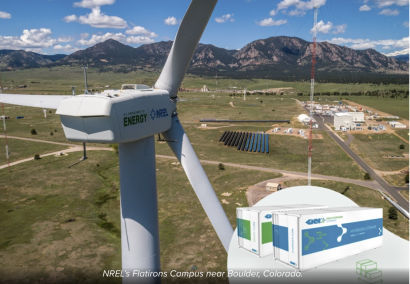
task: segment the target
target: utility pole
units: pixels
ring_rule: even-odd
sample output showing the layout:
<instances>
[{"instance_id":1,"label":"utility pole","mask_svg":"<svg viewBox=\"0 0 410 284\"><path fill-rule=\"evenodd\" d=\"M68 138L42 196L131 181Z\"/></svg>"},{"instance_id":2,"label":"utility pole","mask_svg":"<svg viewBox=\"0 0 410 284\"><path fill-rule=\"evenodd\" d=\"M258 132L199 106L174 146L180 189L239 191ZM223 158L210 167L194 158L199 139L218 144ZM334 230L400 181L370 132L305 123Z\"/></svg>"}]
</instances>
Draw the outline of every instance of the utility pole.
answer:
<instances>
[{"instance_id":1,"label":"utility pole","mask_svg":"<svg viewBox=\"0 0 410 284\"><path fill-rule=\"evenodd\" d=\"M314 20L313 33L312 54L312 58L311 77L310 100L310 124L309 141L309 145L308 150L309 148L308 165L308 186L311 186L312 162L312 148L313 150L312 143L313 121L313 111L314 89L314 85L315 65L316 61L315 60L316 46L317 24L317 19L318 9L319 7L316 0L315 2L314 11Z\"/></svg>"},{"instance_id":2,"label":"utility pole","mask_svg":"<svg viewBox=\"0 0 410 284\"><path fill-rule=\"evenodd\" d=\"M86 71L88 68L88 64L82 67L84 70L85 86L85 92L83 93L88 94L89 94L88 90L87 77L87 71Z\"/></svg>"}]
</instances>

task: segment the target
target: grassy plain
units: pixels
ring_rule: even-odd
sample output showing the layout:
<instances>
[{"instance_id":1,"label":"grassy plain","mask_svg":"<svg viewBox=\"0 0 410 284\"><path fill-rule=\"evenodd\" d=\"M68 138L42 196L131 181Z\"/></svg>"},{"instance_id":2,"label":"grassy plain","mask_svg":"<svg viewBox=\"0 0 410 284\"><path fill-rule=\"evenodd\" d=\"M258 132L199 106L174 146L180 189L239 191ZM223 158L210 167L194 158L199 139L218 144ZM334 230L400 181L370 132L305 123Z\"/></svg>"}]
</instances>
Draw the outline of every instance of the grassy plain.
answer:
<instances>
[{"instance_id":1,"label":"grassy plain","mask_svg":"<svg viewBox=\"0 0 410 284\"><path fill-rule=\"evenodd\" d=\"M312 185L330 189L344 195L362 207L366 207L383 208L383 226L391 232L399 236L404 239L409 240L409 220L399 213L399 219L397 220L388 219L388 211L391 206L391 204L386 200L381 199L381 194L375 190L374 190L356 185L332 181L312 180ZM293 186L304 185L306 184L306 180L293 180L284 182L286 186Z\"/></svg>"},{"instance_id":2,"label":"grassy plain","mask_svg":"<svg viewBox=\"0 0 410 284\"><path fill-rule=\"evenodd\" d=\"M67 146L50 144L48 143L43 143L30 141L26 141L18 139L9 138L8 141L10 157L10 163L23 159L28 158L34 158L35 153L40 155L40 156L44 154L66 149L68 148ZM3 165L7 163L5 148L4 149L5 142L5 138L0 138L1 151L0 154L0 165Z\"/></svg>"},{"instance_id":3,"label":"grassy plain","mask_svg":"<svg viewBox=\"0 0 410 284\"><path fill-rule=\"evenodd\" d=\"M405 174L395 174L393 175L384 175L383 178L389 183L395 186L405 186Z\"/></svg>"},{"instance_id":4,"label":"grassy plain","mask_svg":"<svg viewBox=\"0 0 410 284\"><path fill-rule=\"evenodd\" d=\"M384 155L398 155L401 157L404 153L408 153L408 145L395 135L391 134L354 134L355 140L349 145L353 150L372 167L381 171L394 171L401 170L406 167L408 167L409 159L407 158L385 158ZM399 149L400 144L406 144L404 150Z\"/></svg>"},{"instance_id":5,"label":"grassy plain","mask_svg":"<svg viewBox=\"0 0 410 284\"><path fill-rule=\"evenodd\" d=\"M406 130L404 129L400 130L395 130L395 133L406 140L409 141L409 131L407 128Z\"/></svg>"},{"instance_id":6,"label":"grassy plain","mask_svg":"<svg viewBox=\"0 0 410 284\"><path fill-rule=\"evenodd\" d=\"M400 118L409 119L409 99L401 99L376 97L356 96L349 96L349 101L354 102L388 113L392 115L399 116Z\"/></svg>"},{"instance_id":7,"label":"grassy plain","mask_svg":"<svg viewBox=\"0 0 410 284\"><path fill-rule=\"evenodd\" d=\"M400 194L406 198L406 200L409 200L409 190L402 190L404 191L400 191Z\"/></svg>"},{"instance_id":8,"label":"grassy plain","mask_svg":"<svg viewBox=\"0 0 410 284\"><path fill-rule=\"evenodd\" d=\"M74 155L59 158L49 157L14 166L12 174L0 169L0 177L2 181L0 205L0 278L5 281L10 280L15 283L23 280L50 282L64 281L69 282L95 281L104 282L101 278L103 269L121 269L120 236L118 157L113 152L94 151L87 161L67 170L66 165L75 162ZM161 258L163 272L175 269L188 272L192 265L198 266L198 271L226 271L226 254L205 214L180 165L172 165L173 159L157 159L158 194ZM245 194L247 187L260 181L278 177L276 174L227 167L222 171L215 165L205 165L204 168L220 200L225 199L229 204L222 204L234 228L236 223L235 207L247 205ZM120 283L121 279L109 278L108 282ZM230 196L220 196L224 192L230 192ZM172 280L168 278L162 281L167 283ZM218 281L227 281L223 278ZM30 170L35 166L36 170Z\"/></svg>"}]
</instances>

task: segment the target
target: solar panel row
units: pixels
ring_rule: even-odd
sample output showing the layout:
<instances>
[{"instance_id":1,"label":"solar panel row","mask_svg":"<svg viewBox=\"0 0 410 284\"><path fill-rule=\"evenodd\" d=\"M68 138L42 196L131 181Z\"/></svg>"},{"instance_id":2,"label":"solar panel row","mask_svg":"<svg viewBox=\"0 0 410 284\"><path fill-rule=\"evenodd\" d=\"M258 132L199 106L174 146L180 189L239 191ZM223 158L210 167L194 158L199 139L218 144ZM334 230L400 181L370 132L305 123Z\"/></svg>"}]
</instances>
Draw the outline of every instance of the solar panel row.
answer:
<instances>
[{"instance_id":1,"label":"solar panel row","mask_svg":"<svg viewBox=\"0 0 410 284\"><path fill-rule=\"evenodd\" d=\"M224 143L224 145L237 147L237 150L247 151L252 152L256 152L269 153L269 141L268 134L262 133L254 133L230 131L225 131L220 138L219 141Z\"/></svg>"}]
</instances>

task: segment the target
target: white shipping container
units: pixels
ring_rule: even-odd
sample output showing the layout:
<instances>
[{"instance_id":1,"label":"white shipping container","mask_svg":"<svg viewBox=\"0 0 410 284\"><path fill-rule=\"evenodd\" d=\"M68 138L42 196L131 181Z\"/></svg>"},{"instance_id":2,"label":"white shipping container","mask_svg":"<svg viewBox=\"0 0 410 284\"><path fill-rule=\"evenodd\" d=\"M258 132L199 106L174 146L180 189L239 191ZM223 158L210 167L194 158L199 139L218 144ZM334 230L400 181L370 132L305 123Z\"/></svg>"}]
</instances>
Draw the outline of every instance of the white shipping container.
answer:
<instances>
[{"instance_id":1,"label":"white shipping container","mask_svg":"<svg viewBox=\"0 0 410 284\"><path fill-rule=\"evenodd\" d=\"M298 205L268 206L237 208L237 227L238 243L239 247L247 250L261 257L273 254L272 237L272 212L276 211L295 210L319 208L327 208L327 206L298 204Z\"/></svg>"},{"instance_id":2,"label":"white shipping container","mask_svg":"<svg viewBox=\"0 0 410 284\"><path fill-rule=\"evenodd\" d=\"M273 239L274 253L274 258L290 266L302 271L322 265L375 248L381 247L383 243L383 212L382 208L373 208L347 207L345 208L333 208L309 210L291 211L275 211L272 218L274 235Z\"/></svg>"}]
</instances>

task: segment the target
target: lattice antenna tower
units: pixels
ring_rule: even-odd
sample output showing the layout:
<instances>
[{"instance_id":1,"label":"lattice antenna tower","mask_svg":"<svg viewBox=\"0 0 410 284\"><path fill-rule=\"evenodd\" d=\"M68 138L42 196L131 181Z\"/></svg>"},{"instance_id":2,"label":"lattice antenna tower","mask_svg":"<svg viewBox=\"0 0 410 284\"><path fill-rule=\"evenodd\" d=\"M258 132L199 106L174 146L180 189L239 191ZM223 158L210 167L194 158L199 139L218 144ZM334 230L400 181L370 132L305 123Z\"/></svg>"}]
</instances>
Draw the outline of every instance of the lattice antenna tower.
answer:
<instances>
[{"instance_id":1,"label":"lattice antenna tower","mask_svg":"<svg viewBox=\"0 0 410 284\"><path fill-rule=\"evenodd\" d=\"M317 0L315 1L314 12L314 18L313 33L312 56L311 78L310 99L310 122L309 141L309 145L308 150L309 154L308 159L308 186L311 186L312 161L312 149L313 151L312 143L313 121L313 109L314 91L314 87L315 65L316 45L317 25L318 5Z\"/></svg>"}]
</instances>

